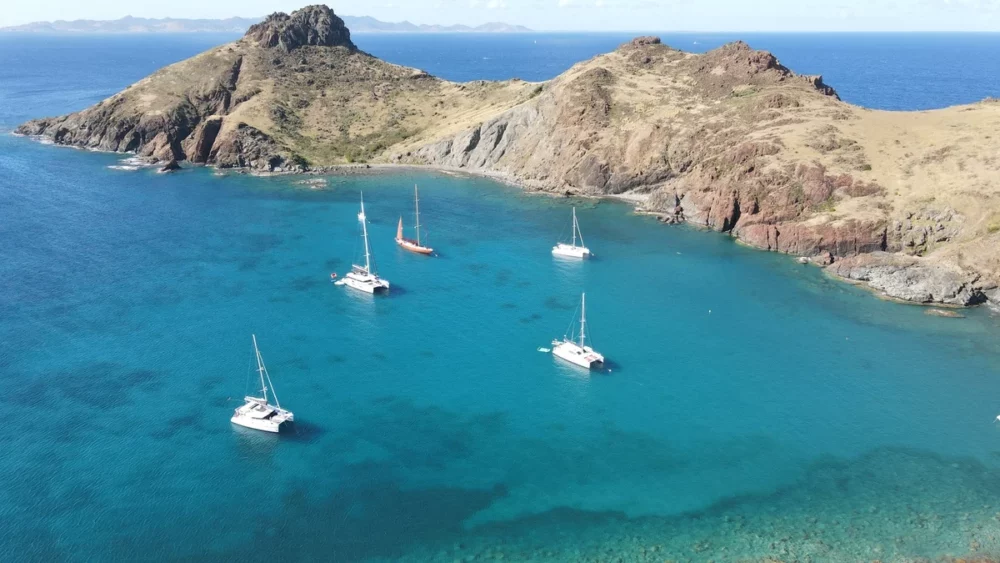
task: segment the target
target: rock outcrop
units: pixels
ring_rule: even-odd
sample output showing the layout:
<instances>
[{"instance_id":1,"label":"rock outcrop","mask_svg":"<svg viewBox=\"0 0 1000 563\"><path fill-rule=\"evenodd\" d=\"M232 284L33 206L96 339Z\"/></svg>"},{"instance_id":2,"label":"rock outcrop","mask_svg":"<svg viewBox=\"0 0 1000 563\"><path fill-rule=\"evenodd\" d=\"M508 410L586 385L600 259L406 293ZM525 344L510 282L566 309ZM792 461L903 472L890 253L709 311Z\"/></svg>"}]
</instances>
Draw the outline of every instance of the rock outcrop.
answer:
<instances>
[{"instance_id":1,"label":"rock outcrop","mask_svg":"<svg viewBox=\"0 0 1000 563\"><path fill-rule=\"evenodd\" d=\"M356 46L351 42L350 33L343 20L336 16L326 5L313 5L301 9L290 15L281 12L272 14L263 21L250 27L245 35L244 40L265 48L277 47L289 51L307 45L334 47L338 46L356 50Z\"/></svg>"},{"instance_id":2,"label":"rock outcrop","mask_svg":"<svg viewBox=\"0 0 1000 563\"><path fill-rule=\"evenodd\" d=\"M384 162L458 169L505 178L536 190L594 196L623 194L644 199L643 208L671 223L685 221L727 233L756 248L802 256L838 275L870 284L892 297L918 302L973 304L1000 294L1000 181L995 164L1000 148L1000 104L984 103L933 112L876 112L845 104L819 76L799 76L772 55L739 41L699 55L672 49L655 37L638 37L612 52L581 63L549 82L446 82L418 70L385 63L357 49L341 19L325 6L310 6L289 14L273 14L238 40L166 68L90 108L72 115L34 120L17 128L20 134L46 136L57 143L138 154L165 162L173 160L267 172L285 172L350 162Z\"/></svg>"},{"instance_id":3,"label":"rock outcrop","mask_svg":"<svg viewBox=\"0 0 1000 563\"><path fill-rule=\"evenodd\" d=\"M891 298L924 304L941 303L962 306L977 305L988 300L984 291L994 287L984 287L980 277L956 267L945 267L940 264L930 264L913 257L878 252L850 257L839 261L828 267L831 272L846 279L864 282Z\"/></svg>"}]
</instances>

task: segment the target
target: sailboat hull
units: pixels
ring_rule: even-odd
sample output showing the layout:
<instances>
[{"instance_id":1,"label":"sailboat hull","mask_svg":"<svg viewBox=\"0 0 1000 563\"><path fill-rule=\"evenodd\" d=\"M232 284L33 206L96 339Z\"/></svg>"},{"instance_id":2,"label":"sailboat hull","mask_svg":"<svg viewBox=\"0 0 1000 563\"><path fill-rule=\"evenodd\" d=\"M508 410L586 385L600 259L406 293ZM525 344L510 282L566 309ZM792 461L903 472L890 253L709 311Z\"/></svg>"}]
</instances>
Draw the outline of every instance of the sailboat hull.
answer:
<instances>
[{"instance_id":1,"label":"sailboat hull","mask_svg":"<svg viewBox=\"0 0 1000 563\"><path fill-rule=\"evenodd\" d=\"M567 342L554 342L552 350L553 355L558 358L583 368L588 369L599 369L603 367L604 361L604 357L589 347L581 347L573 342Z\"/></svg>"},{"instance_id":2,"label":"sailboat hull","mask_svg":"<svg viewBox=\"0 0 1000 563\"><path fill-rule=\"evenodd\" d=\"M574 246L561 243L552 248L552 253L554 256L561 257L579 259L586 259L591 257L591 253L588 248L581 246Z\"/></svg>"},{"instance_id":3,"label":"sailboat hull","mask_svg":"<svg viewBox=\"0 0 1000 563\"><path fill-rule=\"evenodd\" d=\"M362 274L356 274L352 272L344 276L341 281L342 285L370 294L379 294L388 292L390 286L389 282L375 276Z\"/></svg>"},{"instance_id":4,"label":"sailboat hull","mask_svg":"<svg viewBox=\"0 0 1000 563\"><path fill-rule=\"evenodd\" d=\"M401 248L414 253L425 255L429 255L433 253L433 249L431 248L422 246L411 240L403 238L396 238L396 242Z\"/></svg>"},{"instance_id":5,"label":"sailboat hull","mask_svg":"<svg viewBox=\"0 0 1000 563\"><path fill-rule=\"evenodd\" d=\"M231 419L232 423L248 428L271 433L280 433L281 423L277 423L269 420L264 420L254 419L237 415L234 415Z\"/></svg>"},{"instance_id":6,"label":"sailboat hull","mask_svg":"<svg viewBox=\"0 0 1000 563\"><path fill-rule=\"evenodd\" d=\"M294 416L292 412L269 404L263 399L254 397L246 397L244 405L235 410L230 422L244 427L271 433L278 433L284 424L294 421Z\"/></svg>"}]
</instances>

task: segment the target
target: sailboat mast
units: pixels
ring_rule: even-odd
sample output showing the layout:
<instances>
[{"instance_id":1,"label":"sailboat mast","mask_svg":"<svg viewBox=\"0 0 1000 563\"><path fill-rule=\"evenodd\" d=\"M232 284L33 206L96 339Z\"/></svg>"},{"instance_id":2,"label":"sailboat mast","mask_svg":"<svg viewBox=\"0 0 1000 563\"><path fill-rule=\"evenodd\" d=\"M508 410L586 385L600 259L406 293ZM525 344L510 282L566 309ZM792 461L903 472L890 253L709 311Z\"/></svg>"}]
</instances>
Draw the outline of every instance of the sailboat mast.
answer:
<instances>
[{"instance_id":1,"label":"sailboat mast","mask_svg":"<svg viewBox=\"0 0 1000 563\"><path fill-rule=\"evenodd\" d=\"M363 196L363 192L361 195L361 211L359 218L361 221L363 229L364 246L365 254L365 268L366 272L371 273L370 260L370 253L367 230L367 220L364 209Z\"/></svg>"},{"instance_id":2,"label":"sailboat mast","mask_svg":"<svg viewBox=\"0 0 1000 563\"><path fill-rule=\"evenodd\" d=\"M585 343L585 326L586 322L585 311L585 293L582 294L581 309L581 317L580 340L580 348L584 347Z\"/></svg>"},{"instance_id":3,"label":"sailboat mast","mask_svg":"<svg viewBox=\"0 0 1000 563\"><path fill-rule=\"evenodd\" d=\"M578 228L577 220L574 206L572 212L573 220L572 231L572 246L576 248L576 236Z\"/></svg>"},{"instance_id":4,"label":"sailboat mast","mask_svg":"<svg viewBox=\"0 0 1000 563\"><path fill-rule=\"evenodd\" d=\"M415 223L416 237L417 245L420 246L420 234L419 211L419 204L418 189L416 184L415 186Z\"/></svg>"},{"instance_id":5,"label":"sailboat mast","mask_svg":"<svg viewBox=\"0 0 1000 563\"><path fill-rule=\"evenodd\" d=\"M253 334L252 338L255 352L255 356L257 361L264 402L267 403L267 386L265 382L265 370L262 358L257 345L255 334Z\"/></svg>"}]
</instances>

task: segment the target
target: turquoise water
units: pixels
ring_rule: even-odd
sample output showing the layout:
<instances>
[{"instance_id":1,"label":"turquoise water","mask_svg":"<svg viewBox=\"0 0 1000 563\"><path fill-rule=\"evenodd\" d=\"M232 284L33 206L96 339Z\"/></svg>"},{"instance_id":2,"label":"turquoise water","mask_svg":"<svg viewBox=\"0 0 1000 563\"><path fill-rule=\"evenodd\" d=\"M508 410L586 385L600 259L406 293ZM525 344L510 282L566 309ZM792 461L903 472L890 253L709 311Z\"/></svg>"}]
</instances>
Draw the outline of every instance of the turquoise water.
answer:
<instances>
[{"instance_id":1,"label":"turquoise water","mask_svg":"<svg viewBox=\"0 0 1000 563\"><path fill-rule=\"evenodd\" d=\"M958 514L993 506L1000 486L994 418L1000 389L994 318L981 309L962 321L927 317L922 309L887 303L780 256L747 250L718 235L660 225L620 204L532 197L485 180L425 174L330 179L327 189L311 189L290 178L215 177L206 168L173 175L107 170L119 158L8 139L0 161L19 189L2 191L3 284L0 331L8 428L0 471L13 476L0 491L6 552L27 559L235 558L251 544L255 558L422 558L499 544L521 557L578 559L581 545L624 552L656 540L670 558L681 553L666 540L633 539L703 523L723 507L759 525L758 513L846 514L901 502L943 519L937 496L969 499L952 509ZM227 419L245 389L252 331L257 334L283 403L297 414L296 432L278 437L234 429ZM610 374L586 374L535 350L565 332L581 290L586 290L594 344L612 360ZM329 283L330 271L345 271L357 251L357 199L365 193L379 272L394 283L389 298L372 298ZM963 554L974 535L946 525L929 539L893 542L910 528L883 531L879 511L863 513L870 530L858 546L881 540L903 555ZM397 250L392 241L398 215L409 211L412 184L419 183L429 240L441 254L427 259ZM573 203L596 259L586 263L554 262L548 249L568 228ZM812 504L845 479L865 500ZM53 157L42 170L9 164ZM703 554L734 538L713 527L717 539Z\"/></svg>"},{"instance_id":2,"label":"turquoise water","mask_svg":"<svg viewBox=\"0 0 1000 563\"><path fill-rule=\"evenodd\" d=\"M195 169L172 175L112 170L119 156L56 148L0 135L0 376L6 425L0 462L0 557L3 561L198 560L542 560L546 561L897 560L977 553L1000 558L996 500L1000 491L1000 355L996 318L983 308L960 320L928 317L921 308L886 303L786 257L744 249L722 235L660 225L623 204L533 196L483 179L415 173L330 179L325 190L300 185L297 178L255 178ZM101 52L121 63L88 68L85 51L51 43L48 59L0 65L0 126L89 103L160 60L138 49ZM251 334L256 332L283 405L296 412L296 431L276 437L234 428L227 420L246 389ZM586 291L594 345L610 359L611 373L587 374L536 352L570 324L581 291ZM356 205L364 189L379 271L394 284L388 298L370 298L329 283L330 271L345 272L358 252ZM398 216L410 213L413 183L420 184L423 221L440 256L427 258L398 251L392 241ZM548 249L569 230L573 204L596 260L579 264L555 262ZM75 63L60 68L59 49Z\"/></svg>"}]
</instances>

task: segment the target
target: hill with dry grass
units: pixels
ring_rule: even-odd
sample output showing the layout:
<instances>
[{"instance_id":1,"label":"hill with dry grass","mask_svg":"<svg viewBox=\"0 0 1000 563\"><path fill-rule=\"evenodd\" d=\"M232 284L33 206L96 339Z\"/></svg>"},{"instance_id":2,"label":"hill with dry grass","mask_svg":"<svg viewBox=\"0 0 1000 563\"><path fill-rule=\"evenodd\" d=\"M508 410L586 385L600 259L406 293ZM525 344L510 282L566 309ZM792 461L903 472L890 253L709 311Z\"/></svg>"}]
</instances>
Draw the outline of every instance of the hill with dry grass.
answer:
<instances>
[{"instance_id":1,"label":"hill with dry grass","mask_svg":"<svg viewBox=\"0 0 1000 563\"><path fill-rule=\"evenodd\" d=\"M583 195L622 195L634 198L648 211L726 232L755 247L807 257L837 275L869 284L889 296L914 302L965 305L1000 299L1000 176L998 172L1000 103L992 102L925 112L876 112L844 103L820 78L796 75L770 54L737 42L703 54L684 53L647 36L577 65L550 82L449 82L377 59L357 49L342 21L324 6L311 6L288 15L275 14L250 29L244 38L166 68L93 107L74 114L29 122L18 133L46 136L60 143L226 167L285 172L355 162L423 165L499 176L533 189Z\"/></svg>"}]
</instances>

